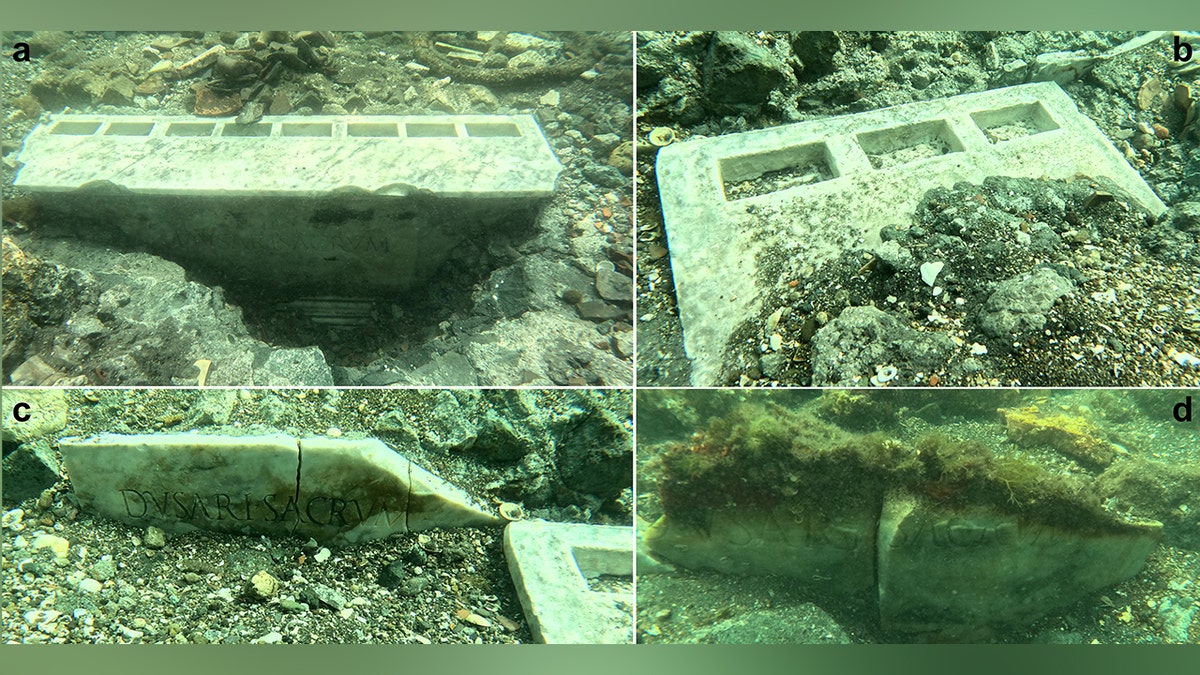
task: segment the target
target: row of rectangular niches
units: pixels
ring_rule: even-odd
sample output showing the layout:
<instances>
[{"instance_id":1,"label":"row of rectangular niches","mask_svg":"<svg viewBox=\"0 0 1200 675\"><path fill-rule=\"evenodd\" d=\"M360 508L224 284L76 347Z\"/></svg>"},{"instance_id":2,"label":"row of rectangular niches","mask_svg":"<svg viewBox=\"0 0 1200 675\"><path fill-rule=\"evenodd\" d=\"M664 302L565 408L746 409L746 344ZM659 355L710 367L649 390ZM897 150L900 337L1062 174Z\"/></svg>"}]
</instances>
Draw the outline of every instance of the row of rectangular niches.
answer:
<instances>
[{"instance_id":1,"label":"row of rectangular niches","mask_svg":"<svg viewBox=\"0 0 1200 675\"><path fill-rule=\"evenodd\" d=\"M763 152L720 158L719 169L726 201L735 201L817 183L839 177L838 164L825 141L816 141ZM854 138L874 169L882 170L964 150L964 145L945 119L935 119L854 134ZM1040 101L972 112L969 116L989 143L995 145L1059 129L1058 125Z\"/></svg>"},{"instance_id":2,"label":"row of rectangular niches","mask_svg":"<svg viewBox=\"0 0 1200 675\"><path fill-rule=\"evenodd\" d=\"M343 136L365 138L456 138L521 137L521 132L517 124L506 122L392 122L350 121L342 123L293 121L277 122L263 122L241 125L234 122L176 121L158 123L147 121L112 122L94 121L60 121L48 132L53 135L88 136L145 137L153 135L172 137L288 137L335 138ZM166 127L156 131L156 127Z\"/></svg>"}]
</instances>

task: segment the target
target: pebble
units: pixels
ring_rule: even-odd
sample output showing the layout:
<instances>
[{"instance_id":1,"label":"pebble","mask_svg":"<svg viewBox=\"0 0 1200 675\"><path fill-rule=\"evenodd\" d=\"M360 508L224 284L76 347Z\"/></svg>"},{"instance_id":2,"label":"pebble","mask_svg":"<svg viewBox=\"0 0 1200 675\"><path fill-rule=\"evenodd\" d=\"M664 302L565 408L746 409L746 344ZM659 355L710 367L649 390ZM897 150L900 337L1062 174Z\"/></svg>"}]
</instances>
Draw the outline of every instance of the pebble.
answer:
<instances>
[{"instance_id":1,"label":"pebble","mask_svg":"<svg viewBox=\"0 0 1200 675\"><path fill-rule=\"evenodd\" d=\"M69 540L52 534L43 534L36 537L32 544L33 550L39 550L45 548L50 548L58 558L66 558L69 548Z\"/></svg>"},{"instance_id":2,"label":"pebble","mask_svg":"<svg viewBox=\"0 0 1200 675\"><path fill-rule=\"evenodd\" d=\"M1194 355L1184 352L1179 352L1174 355L1174 360L1180 365L1184 367L1190 367L1195 368L1200 366L1200 359Z\"/></svg>"},{"instance_id":3,"label":"pebble","mask_svg":"<svg viewBox=\"0 0 1200 675\"><path fill-rule=\"evenodd\" d=\"M152 549L163 549L166 545L166 539L164 531L157 527L153 526L148 526L144 540L145 546Z\"/></svg>"},{"instance_id":4,"label":"pebble","mask_svg":"<svg viewBox=\"0 0 1200 675\"><path fill-rule=\"evenodd\" d=\"M559 92L555 90L550 90L539 98L539 103L546 106L557 107L561 101L561 96Z\"/></svg>"},{"instance_id":5,"label":"pebble","mask_svg":"<svg viewBox=\"0 0 1200 675\"><path fill-rule=\"evenodd\" d=\"M21 531L25 527L23 523L24 513L23 509L18 508L5 512L0 520L0 526L4 529L10 529L14 531Z\"/></svg>"},{"instance_id":6,"label":"pebble","mask_svg":"<svg viewBox=\"0 0 1200 675\"><path fill-rule=\"evenodd\" d=\"M91 570L91 576L100 581L106 581L115 577L116 573L116 567L110 555L106 556L101 559L92 565Z\"/></svg>"},{"instance_id":7,"label":"pebble","mask_svg":"<svg viewBox=\"0 0 1200 675\"><path fill-rule=\"evenodd\" d=\"M321 548L314 556L314 560L319 563L322 563L326 561L331 557L331 551L327 548Z\"/></svg>"},{"instance_id":8,"label":"pebble","mask_svg":"<svg viewBox=\"0 0 1200 675\"><path fill-rule=\"evenodd\" d=\"M79 592L89 594L99 594L101 591L103 586L101 582L95 579L90 578L86 578L79 582L78 587Z\"/></svg>"},{"instance_id":9,"label":"pebble","mask_svg":"<svg viewBox=\"0 0 1200 675\"><path fill-rule=\"evenodd\" d=\"M279 581L269 573L265 571L260 571L251 578L247 591L252 598L260 600L268 600L274 597L278 594L279 586Z\"/></svg>"},{"instance_id":10,"label":"pebble","mask_svg":"<svg viewBox=\"0 0 1200 675\"><path fill-rule=\"evenodd\" d=\"M283 635L277 631L271 631L253 641L254 644L277 644L283 641Z\"/></svg>"}]
</instances>

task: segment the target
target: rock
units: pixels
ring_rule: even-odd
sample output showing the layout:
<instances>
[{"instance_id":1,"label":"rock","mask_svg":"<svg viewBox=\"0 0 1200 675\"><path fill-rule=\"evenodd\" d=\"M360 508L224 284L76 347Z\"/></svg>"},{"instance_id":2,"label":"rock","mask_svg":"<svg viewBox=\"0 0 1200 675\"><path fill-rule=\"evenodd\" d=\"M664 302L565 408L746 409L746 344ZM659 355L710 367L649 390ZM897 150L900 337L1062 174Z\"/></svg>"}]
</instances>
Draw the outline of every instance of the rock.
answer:
<instances>
[{"instance_id":1,"label":"rock","mask_svg":"<svg viewBox=\"0 0 1200 675\"><path fill-rule=\"evenodd\" d=\"M987 301L980 315L980 326L985 333L997 339L1005 339L1022 332L1041 329L1046 323L1046 314L1057 300L1073 290L1073 283L1049 268L1038 268L1032 272L1017 276L1000 283Z\"/></svg>"},{"instance_id":2,"label":"rock","mask_svg":"<svg viewBox=\"0 0 1200 675\"><path fill-rule=\"evenodd\" d=\"M588 181L596 186L615 189L622 188L628 181L626 173L616 167L593 163L587 163L582 168L583 177Z\"/></svg>"},{"instance_id":3,"label":"rock","mask_svg":"<svg viewBox=\"0 0 1200 675\"><path fill-rule=\"evenodd\" d=\"M605 300L629 304L633 302L633 283L629 277L616 271L614 265L610 262L606 261L598 266L595 280L595 284L598 295Z\"/></svg>"},{"instance_id":4,"label":"rock","mask_svg":"<svg viewBox=\"0 0 1200 675\"><path fill-rule=\"evenodd\" d=\"M1101 437L1099 429L1081 417L1043 411L1035 406L1023 408L1002 408L997 411L1005 418L1008 440L1021 447L1050 447L1062 454L1076 460L1089 467L1105 467L1112 463L1118 452L1114 445Z\"/></svg>"},{"instance_id":5,"label":"rock","mask_svg":"<svg viewBox=\"0 0 1200 675\"><path fill-rule=\"evenodd\" d=\"M10 500L16 503L35 497L54 485L59 479L59 469L55 449L48 441L23 442L4 457L2 465L4 494L6 502ZM10 389L4 393L17 393ZM6 445L11 441L5 440ZM5 425L7 430L10 425Z\"/></svg>"},{"instance_id":6,"label":"rock","mask_svg":"<svg viewBox=\"0 0 1200 675\"><path fill-rule=\"evenodd\" d=\"M610 412L598 406L568 424L558 433L555 448L557 464L564 484L574 490L598 496L605 500L615 498L621 490L632 484L632 436L630 430Z\"/></svg>"},{"instance_id":7,"label":"rock","mask_svg":"<svg viewBox=\"0 0 1200 675\"><path fill-rule=\"evenodd\" d=\"M327 548L321 547L313 557L313 560L318 563L323 563L327 561L331 556L331 551Z\"/></svg>"},{"instance_id":8,"label":"rock","mask_svg":"<svg viewBox=\"0 0 1200 675\"><path fill-rule=\"evenodd\" d=\"M707 97L712 103L736 106L760 107L771 91L783 81L782 63L770 51L754 42L752 38L736 32L719 31L714 34L704 66L704 90Z\"/></svg>"},{"instance_id":9,"label":"rock","mask_svg":"<svg viewBox=\"0 0 1200 675\"><path fill-rule=\"evenodd\" d=\"M627 316L627 311L602 301L589 300L581 302L575 306L580 317L587 320L599 322L609 320L619 319Z\"/></svg>"},{"instance_id":10,"label":"rock","mask_svg":"<svg viewBox=\"0 0 1200 675\"><path fill-rule=\"evenodd\" d=\"M401 595L409 597L414 597L421 594L429 584L428 579L423 577L412 577L405 580L400 587L399 591Z\"/></svg>"},{"instance_id":11,"label":"rock","mask_svg":"<svg viewBox=\"0 0 1200 675\"><path fill-rule=\"evenodd\" d=\"M409 577L404 568L403 562L395 561L386 566L382 569L377 580L380 586L391 589L396 589Z\"/></svg>"},{"instance_id":12,"label":"rock","mask_svg":"<svg viewBox=\"0 0 1200 675\"><path fill-rule=\"evenodd\" d=\"M304 348L266 349L265 362L254 370L254 385L263 386L282 386L292 384L303 383L308 386L330 386L334 384L331 370L325 359L323 352L316 346Z\"/></svg>"},{"instance_id":13,"label":"rock","mask_svg":"<svg viewBox=\"0 0 1200 675\"><path fill-rule=\"evenodd\" d=\"M257 601L266 601L275 597L279 591L279 581L272 575L265 571L258 571L250 580L246 588L246 595L251 599Z\"/></svg>"},{"instance_id":14,"label":"rock","mask_svg":"<svg viewBox=\"0 0 1200 675\"><path fill-rule=\"evenodd\" d=\"M489 318L504 317L509 318L519 316L530 309L531 292L524 268L518 265L514 265L495 270L476 294L476 312Z\"/></svg>"},{"instance_id":15,"label":"rock","mask_svg":"<svg viewBox=\"0 0 1200 675\"><path fill-rule=\"evenodd\" d=\"M147 529L143 542L149 549L163 549L166 545L166 539L165 532L161 529L155 526L151 525Z\"/></svg>"},{"instance_id":16,"label":"rock","mask_svg":"<svg viewBox=\"0 0 1200 675\"><path fill-rule=\"evenodd\" d=\"M624 176L631 176L633 168L633 144L629 141L624 141L615 147L608 156L608 164L619 171Z\"/></svg>"},{"instance_id":17,"label":"rock","mask_svg":"<svg viewBox=\"0 0 1200 675\"><path fill-rule=\"evenodd\" d=\"M817 330L812 340L813 386L864 386L879 364L890 364L898 369L897 381L908 382L917 372L929 373L944 365L956 346L946 335L916 331L893 316L874 307L864 306L845 308L839 316Z\"/></svg>"},{"instance_id":18,"label":"rock","mask_svg":"<svg viewBox=\"0 0 1200 675\"><path fill-rule=\"evenodd\" d=\"M1200 234L1200 201L1187 201L1175 204L1160 220L1165 222L1171 227L1178 231L1196 234Z\"/></svg>"},{"instance_id":19,"label":"rock","mask_svg":"<svg viewBox=\"0 0 1200 675\"><path fill-rule=\"evenodd\" d=\"M613 353L620 358L625 359L633 358L634 352L634 331L615 331L611 339Z\"/></svg>"},{"instance_id":20,"label":"rock","mask_svg":"<svg viewBox=\"0 0 1200 675\"><path fill-rule=\"evenodd\" d=\"M332 588L323 584L318 583L310 587L307 592L318 602L310 602L309 604L315 607L318 603L336 610L341 610L346 604L346 599L342 595Z\"/></svg>"},{"instance_id":21,"label":"rock","mask_svg":"<svg viewBox=\"0 0 1200 675\"><path fill-rule=\"evenodd\" d=\"M909 249L903 247L897 242L893 240L888 240L875 247L871 252L887 267L897 272L912 269L915 261Z\"/></svg>"},{"instance_id":22,"label":"rock","mask_svg":"<svg viewBox=\"0 0 1200 675\"><path fill-rule=\"evenodd\" d=\"M705 644L853 644L851 638L832 616L812 603L804 603L798 606L774 609L754 609L697 631L696 641Z\"/></svg>"},{"instance_id":23,"label":"rock","mask_svg":"<svg viewBox=\"0 0 1200 675\"><path fill-rule=\"evenodd\" d=\"M276 90L273 97L268 110L269 114L274 115L284 115L290 113L292 109L292 104L287 94L281 90Z\"/></svg>"},{"instance_id":24,"label":"rock","mask_svg":"<svg viewBox=\"0 0 1200 675\"><path fill-rule=\"evenodd\" d=\"M92 577L102 582L107 581L115 577L116 573L116 567L111 556L105 556L91 566L90 572Z\"/></svg>"},{"instance_id":25,"label":"rock","mask_svg":"<svg viewBox=\"0 0 1200 675\"><path fill-rule=\"evenodd\" d=\"M77 588L80 593L91 595L97 595L101 592L103 585L100 581L90 578L85 578L79 582Z\"/></svg>"},{"instance_id":26,"label":"rock","mask_svg":"<svg viewBox=\"0 0 1200 675\"><path fill-rule=\"evenodd\" d=\"M42 534L33 539L31 546L34 551L46 548L50 548L57 558L66 558L69 550L70 544L68 540L59 536L50 534Z\"/></svg>"},{"instance_id":27,"label":"rock","mask_svg":"<svg viewBox=\"0 0 1200 675\"><path fill-rule=\"evenodd\" d=\"M17 508L4 513L2 519L0 519L0 529L7 529L16 532L23 530L25 527L23 520L25 513L23 509Z\"/></svg>"}]
</instances>

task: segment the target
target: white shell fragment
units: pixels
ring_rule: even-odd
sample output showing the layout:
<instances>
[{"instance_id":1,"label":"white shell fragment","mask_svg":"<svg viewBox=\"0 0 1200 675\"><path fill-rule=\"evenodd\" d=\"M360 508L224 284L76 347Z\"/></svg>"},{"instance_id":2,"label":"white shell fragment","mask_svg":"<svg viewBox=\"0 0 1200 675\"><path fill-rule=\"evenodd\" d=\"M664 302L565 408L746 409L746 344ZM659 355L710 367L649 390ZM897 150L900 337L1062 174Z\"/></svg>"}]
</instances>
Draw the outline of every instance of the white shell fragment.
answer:
<instances>
[{"instance_id":1,"label":"white shell fragment","mask_svg":"<svg viewBox=\"0 0 1200 675\"><path fill-rule=\"evenodd\" d=\"M944 266L944 262L939 261L923 263L920 267L920 274L923 281L929 286L933 287L938 276Z\"/></svg>"}]
</instances>

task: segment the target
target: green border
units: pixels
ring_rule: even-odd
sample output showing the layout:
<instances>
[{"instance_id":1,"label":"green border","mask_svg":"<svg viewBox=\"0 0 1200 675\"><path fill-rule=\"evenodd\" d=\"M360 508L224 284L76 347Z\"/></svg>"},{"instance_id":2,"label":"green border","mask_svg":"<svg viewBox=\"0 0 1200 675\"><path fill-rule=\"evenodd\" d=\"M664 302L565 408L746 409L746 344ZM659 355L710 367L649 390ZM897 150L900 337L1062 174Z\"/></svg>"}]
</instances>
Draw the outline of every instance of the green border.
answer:
<instances>
[{"instance_id":1,"label":"green border","mask_svg":"<svg viewBox=\"0 0 1200 675\"><path fill-rule=\"evenodd\" d=\"M1103 1L1002 0L988 3L965 0L927 0L917 3L894 0L821 1L803 0L609 0L600 3L565 0L486 0L363 2L332 2L328 0L295 0L291 2L256 2L244 0L194 0L189 2L151 3L133 0L7 0L0 16L0 30L52 29L134 30L262 28L348 30L508 29L513 30L640 30L879 29L1079 30L1090 29L1200 29L1200 13L1195 0L1157 0L1151 4Z\"/></svg>"}]
</instances>

